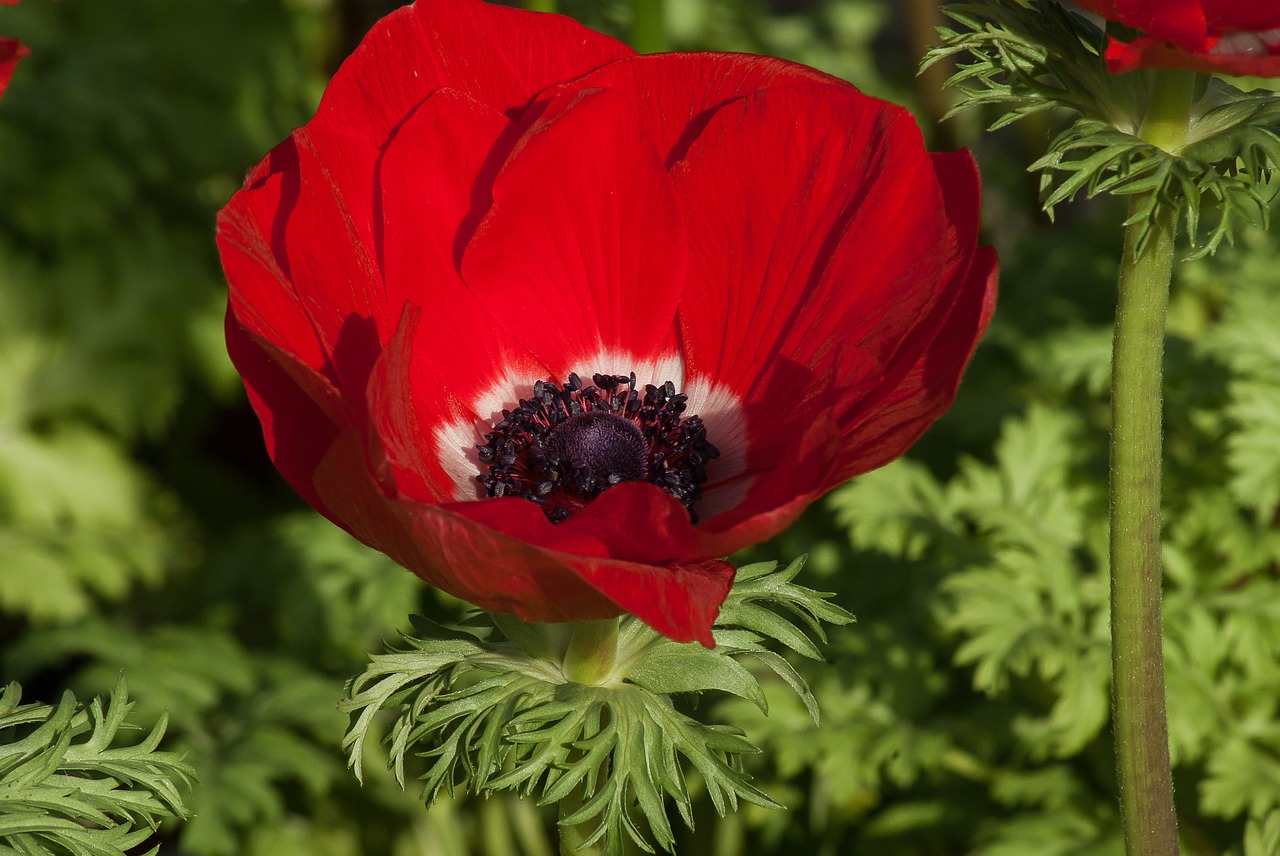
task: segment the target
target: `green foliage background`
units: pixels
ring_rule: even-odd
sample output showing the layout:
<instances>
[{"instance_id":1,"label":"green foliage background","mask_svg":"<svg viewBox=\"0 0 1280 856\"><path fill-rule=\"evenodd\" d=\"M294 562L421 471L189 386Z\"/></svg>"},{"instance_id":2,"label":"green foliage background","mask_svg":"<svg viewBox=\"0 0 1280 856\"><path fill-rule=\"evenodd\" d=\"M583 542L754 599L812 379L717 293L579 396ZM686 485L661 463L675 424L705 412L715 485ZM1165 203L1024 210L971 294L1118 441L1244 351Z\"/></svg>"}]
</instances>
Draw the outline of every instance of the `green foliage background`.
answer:
<instances>
[{"instance_id":1,"label":"green foliage background","mask_svg":"<svg viewBox=\"0 0 1280 856\"><path fill-rule=\"evenodd\" d=\"M273 472L220 340L225 293L212 242L213 216L259 156L310 115L331 69L387 4L366 0L29 0L0 10L0 29L32 46L0 108L0 668L34 701L109 693L123 668L143 727L169 716L165 748L182 752L197 774L191 822L161 832L177 852L199 856L408 854L542 856L555 850L545 814L519 800L449 800L428 811L373 768L361 789L343 766L341 685L417 611L448 621L463 610L305 509ZM921 45L907 11L932 5L869 0L670 0L665 25L672 48L770 52L816 65L917 110L932 140L973 146L986 176L986 240L999 246L1004 267L1000 309L952 410L904 460L840 489L777 542L752 550L742 561L812 555L803 582L834 591L860 622L834 632L825 664L795 663L814 685L825 719L816 730L800 702L778 691L766 720L749 702L707 699L767 750L753 765L758 785L790 810L749 809L719 821L702 800L697 831L678 843L681 853L1044 856L1121 853L1109 735L1105 502L1106 387L1120 211L1100 202L1068 207L1050 229L1021 168L1038 156L1045 130L1033 124L984 137L974 116L937 129L937 78L912 79ZM1184 843L1189 854L1280 854L1280 466L1280 245L1257 231L1235 248L1182 268L1175 286L1167 369L1166 618L1170 724ZM633 6L622 0L562 0L562 11L626 39Z\"/></svg>"}]
</instances>

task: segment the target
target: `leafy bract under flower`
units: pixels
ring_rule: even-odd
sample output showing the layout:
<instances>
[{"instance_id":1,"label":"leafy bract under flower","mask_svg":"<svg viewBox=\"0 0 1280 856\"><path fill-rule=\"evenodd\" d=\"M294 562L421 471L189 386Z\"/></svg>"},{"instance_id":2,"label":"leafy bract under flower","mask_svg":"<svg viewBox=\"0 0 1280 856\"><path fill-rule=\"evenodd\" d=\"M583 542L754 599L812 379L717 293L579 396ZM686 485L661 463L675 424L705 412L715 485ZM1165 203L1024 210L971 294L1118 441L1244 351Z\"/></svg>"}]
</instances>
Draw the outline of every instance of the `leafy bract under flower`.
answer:
<instances>
[{"instance_id":1,"label":"leafy bract under flower","mask_svg":"<svg viewBox=\"0 0 1280 856\"><path fill-rule=\"evenodd\" d=\"M1280 76L1280 5L1273 0L1077 0L1079 5L1110 20L1141 31L1141 35L1132 41L1110 40L1105 54L1111 71L1121 72L1148 67L1183 67L1208 73L1262 76Z\"/></svg>"},{"instance_id":2,"label":"leafy bract under flower","mask_svg":"<svg viewBox=\"0 0 1280 856\"><path fill-rule=\"evenodd\" d=\"M315 116L256 167L219 217L219 244L230 287L227 344L262 423L269 453L283 476L322 514L441 588L484 608L536 621L587 620L630 612L673 639L712 643L710 628L734 573L719 557L777 534L823 492L900 454L947 408L994 304L995 254L976 245L979 195L976 169L968 153L929 154L909 114L816 71L779 60L727 54L639 55L567 19L464 0L421 0L381 21L334 77ZM589 462L538 458L582 445L551 436L557 416L526 415L519 445L503 446L521 404L576 377L617 379L679 413L628 419L645 438L635 463L596 473ZM549 514L537 497L568 489L582 484L568 514ZM695 469L664 475L682 444L704 443ZM481 481L496 465L515 495ZM630 395L606 397L624 409Z\"/></svg>"}]
</instances>

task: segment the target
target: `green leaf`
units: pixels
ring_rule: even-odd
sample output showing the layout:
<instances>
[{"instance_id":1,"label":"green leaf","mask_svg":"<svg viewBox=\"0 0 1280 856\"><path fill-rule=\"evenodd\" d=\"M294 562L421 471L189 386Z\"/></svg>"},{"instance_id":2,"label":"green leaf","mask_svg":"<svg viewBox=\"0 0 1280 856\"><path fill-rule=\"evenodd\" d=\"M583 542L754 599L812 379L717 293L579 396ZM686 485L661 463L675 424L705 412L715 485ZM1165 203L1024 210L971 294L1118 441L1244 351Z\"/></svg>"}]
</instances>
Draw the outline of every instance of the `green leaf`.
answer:
<instances>
[{"instance_id":1,"label":"green leaf","mask_svg":"<svg viewBox=\"0 0 1280 856\"><path fill-rule=\"evenodd\" d=\"M657 694L685 693L718 690L750 700L766 713L768 708L764 693L757 680L748 670L726 654L710 649L667 641L649 648L636 664L625 671L626 679Z\"/></svg>"},{"instance_id":2,"label":"green leaf","mask_svg":"<svg viewBox=\"0 0 1280 856\"><path fill-rule=\"evenodd\" d=\"M122 678L105 705L96 699L85 709L68 692L56 707L37 704L21 705L19 685L11 683L0 697L0 737L9 738L0 743L0 853L20 853L26 856L122 856L152 836L161 818L189 816L185 796L195 774L180 756L157 750L166 726L162 719L140 743L115 746L131 707Z\"/></svg>"},{"instance_id":3,"label":"green leaf","mask_svg":"<svg viewBox=\"0 0 1280 856\"><path fill-rule=\"evenodd\" d=\"M1180 211L1192 243L1192 258L1216 252L1223 241L1233 242L1240 223L1267 224L1269 205L1280 189L1272 177L1280 162L1280 95L1264 91L1243 93L1215 80L1195 109L1196 117L1181 148L1167 153L1140 137L1146 99L1138 75L1111 75L1101 57L1101 30L1056 4L1037 4L1035 8L1010 0L983 3L955 4L943 8L962 28L940 28L943 43L928 54L925 67L944 58L957 58L960 69L947 81L962 97L951 113L975 107L994 107L1004 112L992 123L992 130L1058 106L1080 115L1029 168L1041 174L1042 205L1052 219L1056 207L1080 194L1144 195L1143 203L1125 224L1139 226L1135 252L1141 251L1159 212L1171 207ZM1200 232L1201 206L1207 201L1217 209L1217 218L1205 235Z\"/></svg>"},{"instance_id":4,"label":"green leaf","mask_svg":"<svg viewBox=\"0 0 1280 856\"><path fill-rule=\"evenodd\" d=\"M818 704L798 670L763 644L773 640L809 657L820 656L812 636L822 637L821 622L846 623L853 617L826 599L830 596L795 584L803 559L780 569L775 562L744 566L721 610L714 649L672 642L631 616L621 619L614 672L592 687L567 680L559 662L545 658L558 631L501 619L493 621L492 633L475 635L416 621L416 628L436 638L404 637L405 650L374 656L365 672L351 682L341 708L351 719L344 742L350 765L363 782L364 746L381 711L395 715L383 741L389 745L388 765L403 786L407 757L416 754L426 762L421 798L428 803L462 788L483 795L504 791L536 796L539 802L574 805L560 824L582 828L580 838L619 855L628 840L646 852L674 847L675 837L666 813L669 799L689 826L694 816L689 778L694 773L720 815L735 809L740 801L771 808L778 804L751 783L741 759L759 751L734 728L703 724L675 708L671 695L717 691L747 700L766 713L767 701L759 678L737 660L748 655L763 663L793 690L816 722Z\"/></svg>"}]
</instances>

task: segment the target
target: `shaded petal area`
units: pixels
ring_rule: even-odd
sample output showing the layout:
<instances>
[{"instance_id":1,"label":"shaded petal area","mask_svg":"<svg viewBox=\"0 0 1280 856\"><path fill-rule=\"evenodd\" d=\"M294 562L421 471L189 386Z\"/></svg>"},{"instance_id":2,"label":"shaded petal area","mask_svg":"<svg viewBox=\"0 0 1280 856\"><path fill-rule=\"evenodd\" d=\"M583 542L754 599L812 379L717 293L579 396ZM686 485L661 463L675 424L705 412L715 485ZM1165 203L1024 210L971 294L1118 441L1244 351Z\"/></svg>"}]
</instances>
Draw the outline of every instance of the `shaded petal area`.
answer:
<instances>
[{"instance_id":1,"label":"shaded petal area","mask_svg":"<svg viewBox=\"0 0 1280 856\"><path fill-rule=\"evenodd\" d=\"M1110 39L1105 55L1111 72L1121 73L1141 68L1186 68L1208 74L1217 73L1266 77L1280 77L1280 54L1267 55L1235 54L1214 51L1204 52L1187 51L1158 38L1144 37L1127 43Z\"/></svg>"},{"instance_id":2,"label":"shaded petal area","mask_svg":"<svg viewBox=\"0 0 1280 856\"><path fill-rule=\"evenodd\" d=\"M855 453L844 458L825 480L823 492L855 476L879 467L904 453L953 402L963 372L994 310L997 289L998 267L993 249L983 246L978 252L957 301L933 342L898 385L873 408L859 415L860 419L844 432L847 448Z\"/></svg>"},{"instance_id":3,"label":"shaded petal area","mask_svg":"<svg viewBox=\"0 0 1280 856\"><path fill-rule=\"evenodd\" d=\"M1187 68L1202 72L1262 76L1280 76L1280 9L1273 0L1076 0L1084 7L1110 20L1141 31L1143 35L1129 43L1110 37L1105 55L1111 72L1122 72L1151 67Z\"/></svg>"},{"instance_id":4,"label":"shaded petal area","mask_svg":"<svg viewBox=\"0 0 1280 856\"><path fill-rule=\"evenodd\" d=\"M384 552L428 582L485 609L513 613L528 621L580 621L631 613L673 639L712 645L711 624L732 583L733 569L725 563L713 560L668 567L627 562L596 555L545 550L435 505L393 501L384 494L363 465L364 442L358 431L349 431L335 442L316 472L315 485L326 504L344 520L349 531L365 543Z\"/></svg>"},{"instance_id":5,"label":"shaded petal area","mask_svg":"<svg viewBox=\"0 0 1280 856\"><path fill-rule=\"evenodd\" d=\"M348 528L341 517L328 507L314 487L313 475L339 434L351 422L340 394L326 378L295 357L248 329L229 310L226 320L226 334L228 353L242 377L250 403L261 423L269 457L289 485L312 506L343 529Z\"/></svg>"},{"instance_id":6,"label":"shaded petal area","mask_svg":"<svg viewBox=\"0 0 1280 856\"><path fill-rule=\"evenodd\" d=\"M29 54L29 49L16 39L5 37L0 37L0 95L2 95L10 82L13 73L20 59Z\"/></svg>"},{"instance_id":7,"label":"shaded petal area","mask_svg":"<svg viewBox=\"0 0 1280 856\"><path fill-rule=\"evenodd\" d=\"M356 401L363 396L368 374L385 338L389 336L382 281L368 237L372 234L372 191L361 191L379 152L350 138L338 154L322 158L302 131L280 146L249 177L246 188L234 196L218 217L218 239L231 289L231 308L248 328L286 351L299 354L310 367L323 372Z\"/></svg>"},{"instance_id":8,"label":"shaded petal area","mask_svg":"<svg viewBox=\"0 0 1280 856\"><path fill-rule=\"evenodd\" d=\"M794 450L794 439L835 392L855 397L878 386L904 340L941 297L937 287L962 260L947 219L934 172L919 143L919 132L905 111L868 98L846 87L798 86L758 93L719 110L672 173L689 223L692 266L679 314L689 378L712 378L741 396L746 414L749 472L772 469Z\"/></svg>"},{"instance_id":9,"label":"shaded petal area","mask_svg":"<svg viewBox=\"0 0 1280 856\"><path fill-rule=\"evenodd\" d=\"M1202 49L1209 32L1202 0L1081 0L1080 5L1108 19L1137 29L1141 29L1191 50Z\"/></svg>"}]
</instances>

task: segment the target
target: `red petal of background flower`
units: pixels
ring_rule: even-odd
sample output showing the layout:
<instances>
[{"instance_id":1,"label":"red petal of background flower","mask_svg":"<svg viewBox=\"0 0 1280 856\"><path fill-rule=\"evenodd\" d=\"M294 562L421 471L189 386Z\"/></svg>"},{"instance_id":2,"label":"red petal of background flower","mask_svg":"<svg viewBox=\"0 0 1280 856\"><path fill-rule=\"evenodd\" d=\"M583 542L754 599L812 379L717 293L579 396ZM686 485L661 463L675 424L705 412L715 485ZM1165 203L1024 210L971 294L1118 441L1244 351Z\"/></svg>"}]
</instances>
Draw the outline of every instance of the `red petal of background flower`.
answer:
<instances>
[{"instance_id":1,"label":"red petal of background flower","mask_svg":"<svg viewBox=\"0 0 1280 856\"><path fill-rule=\"evenodd\" d=\"M1200 0L1211 32L1218 33L1234 31L1262 31L1280 27L1280 5L1274 0Z\"/></svg>"},{"instance_id":2,"label":"red petal of background flower","mask_svg":"<svg viewBox=\"0 0 1280 856\"><path fill-rule=\"evenodd\" d=\"M557 96L526 132L494 182L492 206L464 252L462 277L501 333L519 343L560 377L603 350L624 351L642 357L657 354L669 335L686 268L685 242L673 188L656 152L628 101L604 89ZM459 362L453 371L465 372L468 367Z\"/></svg>"},{"instance_id":3,"label":"red petal of background flower","mask_svg":"<svg viewBox=\"0 0 1280 856\"><path fill-rule=\"evenodd\" d=\"M1120 73L1140 68L1185 68L1209 74L1215 73L1269 77L1280 77L1280 55L1267 56L1196 53L1188 52L1155 38L1139 38L1133 42L1125 43L1112 39L1109 43L1105 55L1111 72Z\"/></svg>"},{"instance_id":4,"label":"red petal of background flower","mask_svg":"<svg viewBox=\"0 0 1280 856\"><path fill-rule=\"evenodd\" d=\"M0 37L0 95L3 94L9 83L19 60L29 54L29 49L20 43L17 39Z\"/></svg>"},{"instance_id":5,"label":"red petal of background flower","mask_svg":"<svg viewBox=\"0 0 1280 856\"><path fill-rule=\"evenodd\" d=\"M1148 67L1183 67L1203 72L1280 77L1280 56L1218 54L1210 51L1221 35L1233 32L1258 32L1280 27L1280 6L1273 0L1078 0L1080 5L1107 18L1142 31L1144 35L1129 43L1110 38L1105 56L1111 71L1122 72Z\"/></svg>"},{"instance_id":6,"label":"red petal of background flower","mask_svg":"<svg viewBox=\"0 0 1280 856\"><path fill-rule=\"evenodd\" d=\"M1108 19L1182 45L1190 50L1203 49L1209 32L1201 0L1075 0L1082 6Z\"/></svg>"},{"instance_id":7,"label":"red petal of background flower","mask_svg":"<svg viewBox=\"0 0 1280 856\"><path fill-rule=\"evenodd\" d=\"M733 569L723 562L706 561L671 568L543 550L435 505L391 501L381 492L363 464L364 440L355 430L340 437L315 473L317 491L357 538L387 554L435 586L488 610L513 613L528 621L580 621L630 612L672 639L712 645L711 624L732 582ZM473 503L498 507L497 503Z\"/></svg>"}]
</instances>

